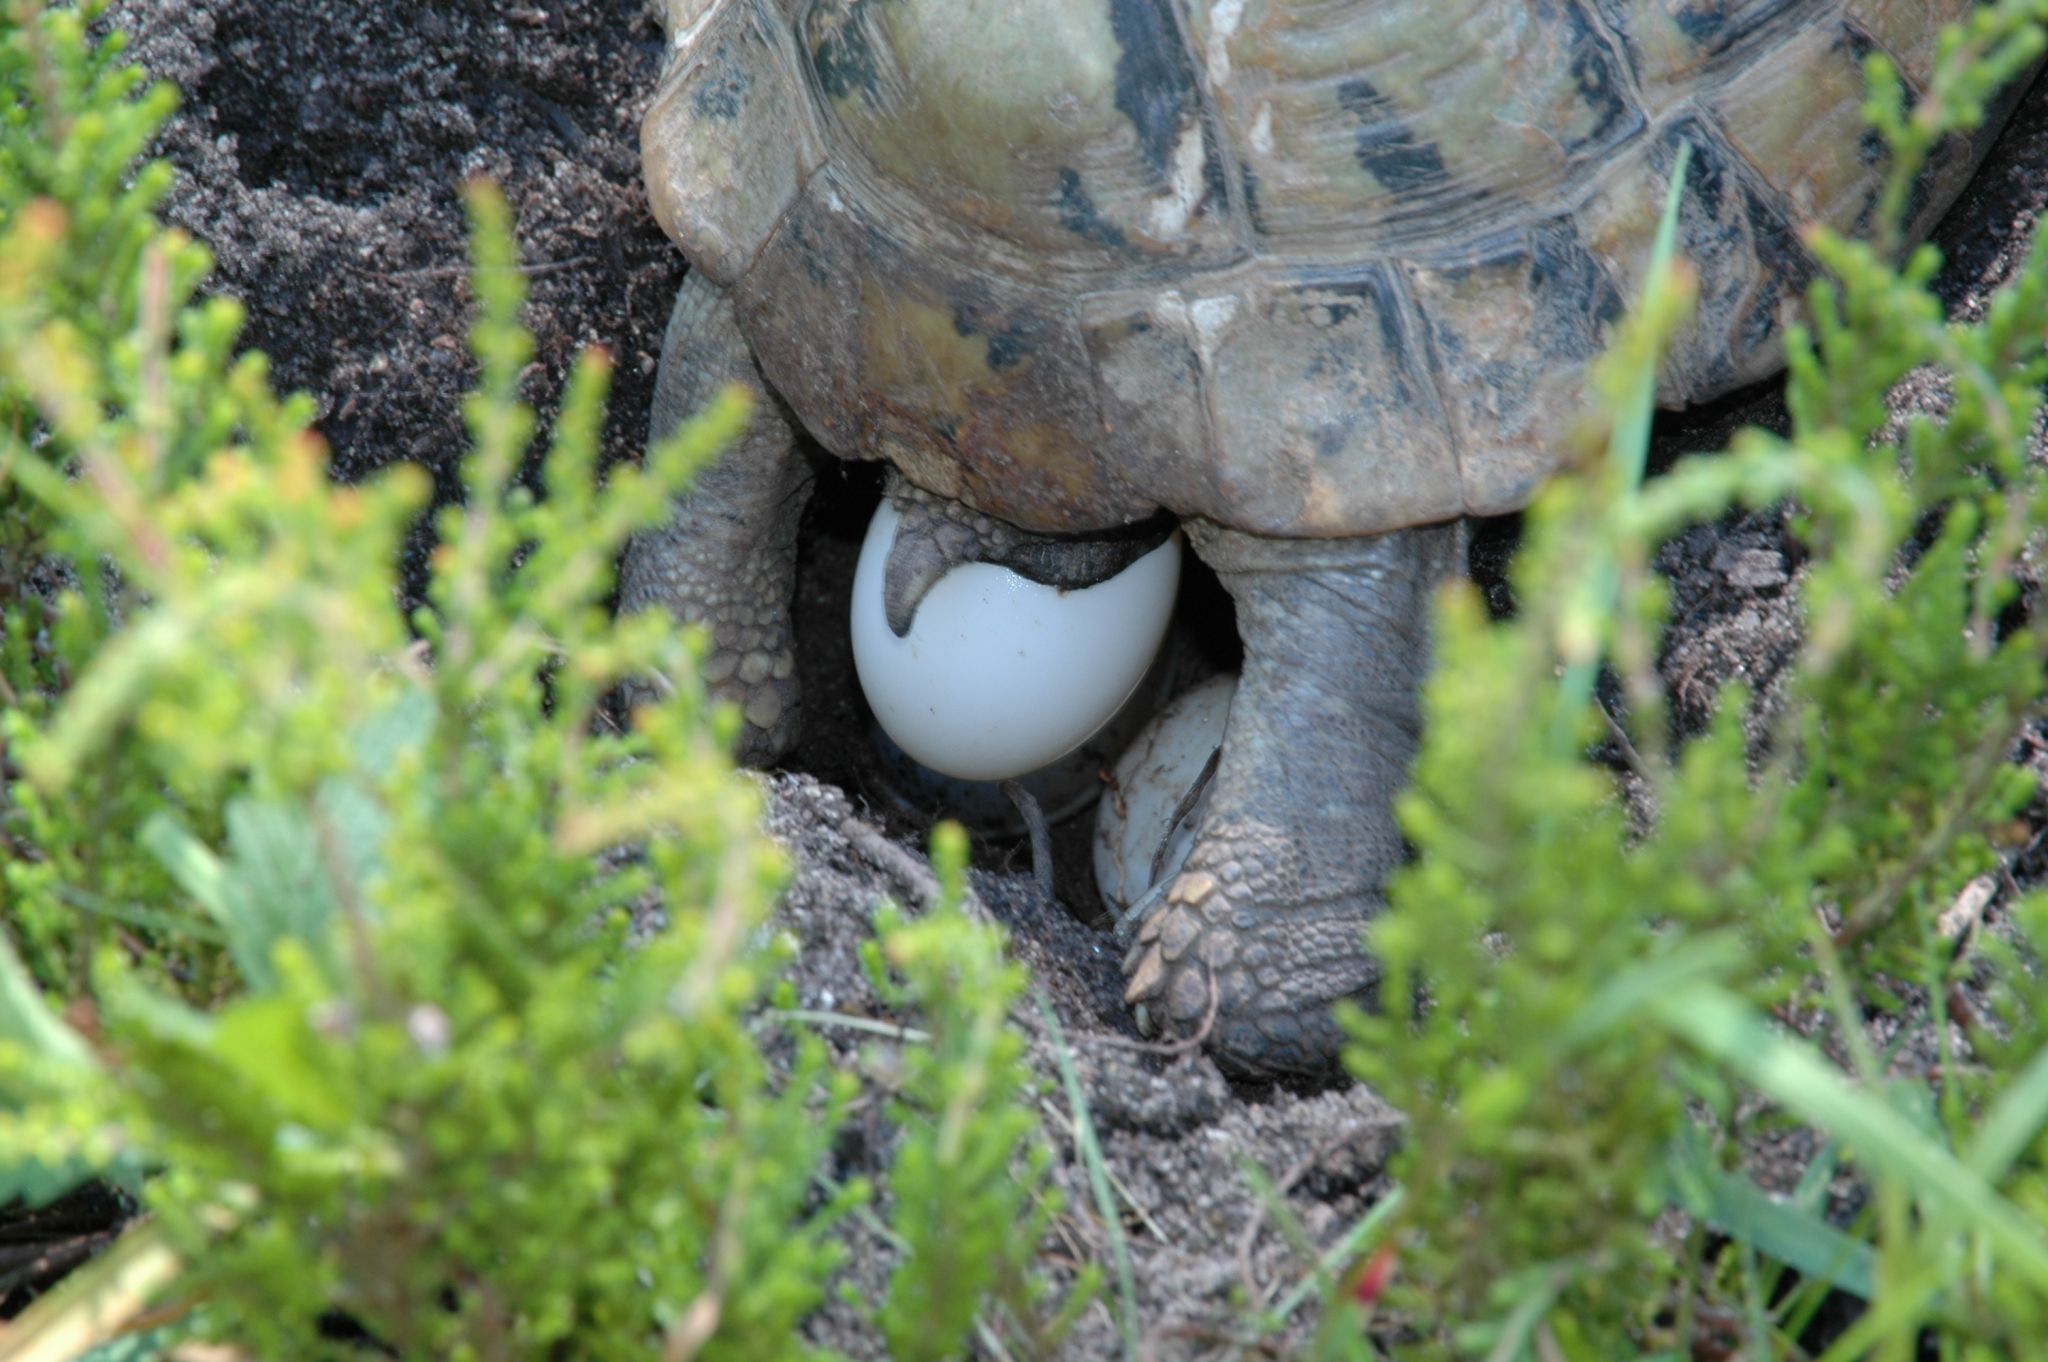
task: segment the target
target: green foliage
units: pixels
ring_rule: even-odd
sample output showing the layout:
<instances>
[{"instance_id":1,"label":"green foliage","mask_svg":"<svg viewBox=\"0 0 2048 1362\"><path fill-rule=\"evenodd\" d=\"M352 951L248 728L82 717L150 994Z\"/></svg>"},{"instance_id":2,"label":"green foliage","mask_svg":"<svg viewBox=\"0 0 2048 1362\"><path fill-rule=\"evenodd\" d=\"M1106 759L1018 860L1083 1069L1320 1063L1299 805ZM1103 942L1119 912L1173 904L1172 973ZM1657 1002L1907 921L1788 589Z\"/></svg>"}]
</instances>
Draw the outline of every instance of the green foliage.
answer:
<instances>
[{"instance_id":1,"label":"green foliage","mask_svg":"<svg viewBox=\"0 0 2048 1362\"><path fill-rule=\"evenodd\" d=\"M898 1358L1052 1350L1094 1283L1054 1303L1029 1262L1054 1211L1022 1039L1005 1025L1024 978L960 911L956 831L934 849L947 901L919 920L886 915L869 962L884 996L919 1027L891 1041L893 1161L882 1191L824 1176L852 1091L814 1039L757 1008L780 964L763 922L783 872L723 754L734 727L694 683L694 642L658 616L613 621L604 609L615 554L745 416L734 398L602 485L594 467L606 362L586 356L569 383L535 498L514 482L536 426L517 389L531 351L503 203L474 189L478 374L462 504L440 512L427 609L408 622L393 609L398 543L427 496L417 472L333 488L305 399L275 397L231 301L199 299L207 253L153 219L168 172L131 166L173 104L87 36L98 7L42 13L17 2L0 14L0 728L6 745L4 942L0 956L0 1197L48 1195L94 1169L134 1186L153 1219L39 1310L27 1347L169 1295L167 1330L278 1357L356 1354L342 1322L404 1358L808 1356L800 1324L831 1292L842 1216L866 1216L899 1253L884 1298L862 1304ZM1606 460L1531 511L1516 621L1490 623L1469 590L1446 601L1428 738L1403 817L1420 852L1378 933L1390 1013L1358 1019L1352 1064L1412 1116L1399 1191L1323 1254L1259 1327L1323 1295L1317 1356L1363 1356L1362 1314L1405 1328L1404 1357L1792 1357L1828 1289L1869 1301L1826 1357L2024 1357L2048 1326L2048 987L2020 964L2048 931L2048 902L2015 903L2013 940L1961 953L1935 924L2033 791L2006 757L2041 705L2048 624L2022 590L2045 490L2024 452L2048 374L2048 260L2038 256L1975 323L1943 322L1926 247L1899 260L1897 231L1866 246L1819 234L1812 328L1790 338L1790 437L1745 434L1729 454L1639 481L1656 357L1689 305L1683 267L1657 271L1603 375L1613 426ZM1651 555L1682 524L1789 498L1806 548L1799 661L1767 708L1732 691L1707 729L1677 743L1656 665L1668 607ZM1935 90L1914 109L1874 59L1870 117L1893 150L1886 221L1900 223L1920 164L2041 51L2036 0L2002 0L1946 45ZM1943 1048L1939 1087L1890 1079L1863 1012L1905 1001L1928 1010ZM1791 1119L1830 1143L1791 1199L1770 1198L1741 1166L1745 1144ZM1922 365L1951 377L1948 416L1892 430L1884 389ZM606 698L651 671L676 694L621 732ZM1825 1184L1839 1165L1871 1187L1870 1210L1846 1227L1825 1218ZM1946 1011L1986 954L2000 964L1989 1016ZM1585 752L1599 741L1624 754L1639 817ZM1781 1021L1826 1014L1850 1074ZM1117 1319L1133 1356L1143 1346L1124 1257ZM1682 1243L1649 1228L1672 1205L1695 1219ZM1084 1161L1094 1139L1072 1082Z\"/></svg>"},{"instance_id":2,"label":"green foliage","mask_svg":"<svg viewBox=\"0 0 2048 1362\"><path fill-rule=\"evenodd\" d=\"M1866 245L1817 230L1808 241L1831 277L1812 290L1810 327L1789 337L1791 435L1744 432L1730 451L1639 486L1649 387L1664 341L1688 317L1690 279L1681 266L1657 271L1600 375L1614 423L1606 460L1548 491L1532 510L1515 578L1523 614L1494 624L1468 589L1444 602L1426 740L1403 822L1418 850L1373 938L1386 963L1386 1016L1355 1018L1351 1063L1413 1119L1402 1162L1401 1277L1382 1305L1400 1319L1450 1321L1416 1356L1680 1356L1732 1344L1750 1358L1798 1356L1796 1336L1830 1282L1878 1302L1827 1357L1910 1357L1924 1328L1953 1356L2026 1356L2048 1322L2042 1079L2048 989L2022 968L2002 973L2003 1028L1970 1017L1956 1044L1946 1001L1977 967L1936 924L1969 879L1996 864L1997 840L2034 791L2008 754L2042 708L2048 620L2019 613L2024 559L2048 502L2026 449L2048 373L2048 243L1977 323L1947 323L1928 288L1939 258L1924 245L1895 267L1897 232ZM1677 746L1657 665L1669 602L1649 563L1658 545L1686 524L1787 498L1808 557L1798 592L1803 635L1795 667L1767 708L1732 687L1707 729ZM1870 114L1892 151L1886 203L1895 225L1931 148L1976 126L1995 90L2043 51L2039 0L2008 0L1984 8L1945 43L1934 86L1910 112L1888 63L1872 59ZM1820 1131L1873 1192L1874 1209L1845 1234L1814 1203L1773 1202L1739 1170L1742 1147L1785 1118L1740 1100L1751 1091ZM1921 998L1944 1048L1937 1109L1911 1084L1892 1085L1865 1035L1864 1007L1894 1007ZM1915 417L1895 436L1884 393L1921 365L1948 374L1955 394L1945 421ZM1818 1003L1853 1062L1854 1079L1769 1020ZM1676 1202L1731 1240L1716 1267L1698 1230L1682 1245L1651 1231L1658 1212ZM1604 743L1625 763L1642 819L1633 823L1587 748ZM1771 1294L1759 1254L1807 1273L1807 1286ZM1624 712L1605 714L1591 681L1604 665ZM2015 915L2030 934L2042 911L2030 900Z\"/></svg>"},{"instance_id":3,"label":"green foliage","mask_svg":"<svg viewBox=\"0 0 2048 1362\"><path fill-rule=\"evenodd\" d=\"M140 89L140 73L118 64L119 38L95 46L84 33L103 5L37 15L25 8L0 20L0 87L15 95L0 112L0 305L11 333L40 333L45 340L0 389L0 431L33 440L32 400L76 440L122 389L147 393L147 401L119 412L103 443L125 457L90 474L99 489L69 486L43 461L11 468L0 486L0 604L9 621L0 650L8 732L46 719L54 696L81 670L130 606L120 560L97 549L111 519L127 518L218 447L233 416L230 398L195 381L221 371L240 316L227 301L186 311L173 371L140 367L172 322L171 298L185 296L211 263L206 251L156 225L152 210L171 182L167 166L129 167L177 101L168 86ZM25 787L11 795L11 824L37 856L10 856L5 867L11 921L36 971L48 982L79 983L100 927L117 922L152 937L170 888L161 868L130 852L101 861L62 830L68 820L38 792ZM176 799L117 751L91 775L94 836L123 841ZM214 985L205 967L173 948L165 963L201 994ZM260 357L230 371L246 405L263 379ZM87 931L73 925L81 912L92 916Z\"/></svg>"},{"instance_id":4,"label":"green foliage","mask_svg":"<svg viewBox=\"0 0 2048 1362\"><path fill-rule=\"evenodd\" d=\"M802 1032L768 1058L757 1006L781 963L763 923L785 872L759 828L760 797L726 759L734 716L711 709L694 677L699 641L656 613L614 621L606 606L616 555L746 418L736 394L600 485L595 462L608 362L587 354L571 376L534 495L514 482L536 424L517 391L531 352L506 207L493 190L473 185L476 392L462 504L441 511L426 608L407 622L395 608L400 542L428 491L417 469L348 489L329 483L307 400L273 396L260 355L235 357L236 305L197 297L208 257L150 216L166 172L125 169L171 106L87 38L88 13L15 8L0 34L0 498L9 532L4 731L10 765L6 923L44 983L70 998L66 1022L0 940L0 1193L47 1194L90 1167L134 1178L152 1221L126 1256L196 1309L175 1329L276 1358L357 1355L339 1320L402 1358L810 1356L798 1326L827 1297L841 1254L831 1228L870 1194L864 1183L819 1190L853 1085ZM909 1252L879 1317L903 1356L947 1357L990 1298L1034 1326L1041 1292L1024 1265L1046 1211L1029 1209L1045 1165L1017 1041L1002 1021L1021 984L994 937L952 913L890 927L883 948L934 1047L906 1060L895 1225ZM607 707L621 683L653 672L676 696L621 729ZM108 1294L146 1295L134 1278L94 1280L54 1307L57 1324L107 1315Z\"/></svg>"},{"instance_id":5,"label":"green foliage","mask_svg":"<svg viewBox=\"0 0 2048 1362\"><path fill-rule=\"evenodd\" d=\"M1027 981L1023 967L1004 961L1002 937L974 928L959 911L967 856L966 833L956 824L942 824L934 835L932 859L944 896L936 910L915 921L885 911L867 953L870 972L883 996L901 1007L920 999L943 1021L927 1045L905 1051L892 1115L904 1131L892 1170L890 1227L903 1252L877 1322L897 1362L934 1362L961 1350L982 1300L993 1295L1030 1339L1033 1353L1049 1353L1070 1317L1092 1293L1092 1279L1081 1284L1057 1319L1044 1317L1044 1291L1029 1269L1057 1204L1042 1185L1051 1154L1038 1135L1023 1037L1007 1020Z\"/></svg>"}]
</instances>

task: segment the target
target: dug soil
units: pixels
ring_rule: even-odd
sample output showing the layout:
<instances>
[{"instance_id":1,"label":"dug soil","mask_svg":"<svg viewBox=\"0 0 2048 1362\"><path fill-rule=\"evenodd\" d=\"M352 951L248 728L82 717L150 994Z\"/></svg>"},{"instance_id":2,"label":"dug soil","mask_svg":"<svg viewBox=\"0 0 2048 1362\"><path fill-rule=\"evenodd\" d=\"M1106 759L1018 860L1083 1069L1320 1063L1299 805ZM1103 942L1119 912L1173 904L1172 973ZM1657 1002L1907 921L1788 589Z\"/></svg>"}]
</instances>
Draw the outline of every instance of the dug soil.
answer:
<instances>
[{"instance_id":1,"label":"dug soil","mask_svg":"<svg viewBox=\"0 0 2048 1362\"><path fill-rule=\"evenodd\" d=\"M362 479L399 460L422 464L451 497L466 440L459 407L474 372L463 339L470 318L460 186L477 175L501 184L516 216L537 349L525 391L546 418L577 351L602 345L617 366L606 455L637 455L667 308L684 266L651 217L638 178L637 123L660 69L664 40L642 1L130 0L112 13L150 73L182 87L185 103L160 148L182 173L168 214L219 254L214 287L247 305L247 342L270 354L278 384L313 395L338 478ZM1307 1256L1337 1241L1388 1188L1383 1164L1400 1139L1400 1116L1362 1086L1233 1086L1204 1057L1143 1054L1119 996L1118 949L1104 930L1077 832L1063 828L1055 848L1057 903L1045 902L1013 837L984 837L973 882L978 909L1004 924L1050 1002L1092 1104L1129 1253L1146 1356L1221 1356L1242 1353L1244 1308L1282 1301L1310 1272ZM887 1017L856 955L879 899L919 903L930 889L921 854L926 819L877 769L842 627L853 553L875 493L872 477L827 461L807 539L798 607L811 720L803 748L767 777L774 833L793 851L798 873L782 912L804 946L793 977L804 1008L854 1017ZM1664 551L1677 621L1663 667L1687 723L1703 718L1730 677L1767 695L1797 641L1792 599L1802 560L1781 512L1767 511L1692 530ZM1943 231L1945 299L1967 314L2015 267L2048 190L2048 97L2031 97ZM1066 1207L1043 1249L1055 1271L1110 1259L1107 1233L1077 1164L1049 1032L1034 1012L1017 1020L1032 1033ZM1783 426L1783 403L1767 388L1662 423L1657 459L1721 444L1742 423ZM1513 608L1503 573L1517 530L1511 519L1478 527L1473 570L1498 610ZM817 1339L857 1358L882 1356L881 1342L852 1305L834 1304L812 1326ZM893 1251L856 1224L851 1297L876 1300ZM1112 1310L1099 1302L1083 1315L1066 1347L1077 1358L1120 1352ZM848 1068L884 1072L872 1034L824 1026ZM887 1132L841 1151L848 1175L886 1163ZM1938 409L1941 388L1931 381L1901 391L1900 403ZM417 591L428 545L422 531L408 551L407 590ZM1253 1192L1246 1166L1265 1171L1285 1213ZM1263 1346L1284 1353L1300 1336L1284 1332Z\"/></svg>"}]
</instances>

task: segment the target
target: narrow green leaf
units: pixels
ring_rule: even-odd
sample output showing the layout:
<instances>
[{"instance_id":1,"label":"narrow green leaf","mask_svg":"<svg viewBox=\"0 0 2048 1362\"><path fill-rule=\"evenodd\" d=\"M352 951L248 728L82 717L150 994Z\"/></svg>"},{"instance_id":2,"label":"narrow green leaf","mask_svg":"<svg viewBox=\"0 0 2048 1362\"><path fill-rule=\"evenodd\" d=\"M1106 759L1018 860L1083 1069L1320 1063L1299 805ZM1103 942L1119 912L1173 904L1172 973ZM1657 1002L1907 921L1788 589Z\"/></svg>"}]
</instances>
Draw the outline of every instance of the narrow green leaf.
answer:
<instances>
[{"instance_id":1,"label":"narrow green leaf","mask_svg":"<svg viewBox=\"0 0 2048 1362\"><path fill-rule=\"evenodd\" d=\"M1666 1024L1695 1045L1732 1067L1756 1087L1852 1149L1862 1164L1904 1182L1926 1207L1945 1208L1986 1235L2006 1261L2044 1289L2048 1289L2048 1240L2037 1225L2002 1197L1980 1175L1931 1142L1883 1100L1854 1087L1807 1046L1790 1041L1772 1029L1760 1014L1726 991L1712 986L1694 986L1667 999L1659 1009Z\"/></svg>"},{"instance_id":2,"label":"narrow green leaf","mask_svg":"<svg viewBox=\"0 0 2048 1362\"><path fill-rule=\"evenodd\" d=\"M1870 1246L1841 1232L1814 1211L1774 1199L1748 1179L1713 1167L1694 1171L1696 1195L1686 1197L1686 1209L1766 1256L1868 1301L1875 1294L1876 1258Z\"/></svg>"},{"instance_id":3,"label":"narrow green leaf","mask_svg":"<svg viewBox=\"0 0 2048 1362\"><path fill-rule=\"evenodd\" d=\"M1134 1360L1143 1355L1138 1326L1135 1280L1122 1223L1094 1129L1090 1109L1059 1023L1043 991L1034 996L1056 1055L1074 1126L1076 1151L1088 1173L1092 1197L1110 1243L1118 1284L1116 1317L1127 1357Z\"/></svg>"},{"instance_id":4,"label":"narrow green leaf","mask_svg":"<svg viewBox=\"0 0 2048 1362\"><path fill-rule=\"evenodd\" d=\"M178 885L211 917L225 928L228 924L226 896L227 869L213 852L167 814L157 812L145 823L137 840L164 868Z\"/></svg>"},{"instance_id":5,"label":"narrow green leaf","mask_svg":"<svg viewBox=\"0 0 2048 1362\"><path fill-rule=\"evenodd\" d=\"M46 1001L4 934L0 934L0 1040L14 1043L29 1055L44 1061L92 1068L96 1062L84 1040L58 1017Z\"/></svg>"},{"instance_id":6,"label":"narrow green leaf","mask_svg":"<svg viewBox=\"0 0 2048 1362\"><path fill-rule=\"evenodd\" d=\"M2048 1046L2042 1047L1988 1109L1966 1152L1965 1162L1972 1171L1991 1182L1999 1179L2040 1135L2044 1125L2048 1125Z\"/></svg>"}]
</instances>

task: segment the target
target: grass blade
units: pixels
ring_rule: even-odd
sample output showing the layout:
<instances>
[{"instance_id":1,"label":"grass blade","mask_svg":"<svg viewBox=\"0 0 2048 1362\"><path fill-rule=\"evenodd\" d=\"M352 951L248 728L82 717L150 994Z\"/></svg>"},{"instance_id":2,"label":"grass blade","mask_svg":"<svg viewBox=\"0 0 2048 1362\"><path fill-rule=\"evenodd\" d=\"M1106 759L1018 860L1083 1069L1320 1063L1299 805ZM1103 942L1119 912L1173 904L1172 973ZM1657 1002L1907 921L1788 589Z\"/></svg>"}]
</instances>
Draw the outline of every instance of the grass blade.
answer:
<instances>
[{"instance_id":1,"label":"grass blade","mask_svg":"<svg viewBox=\"0 0 2048 1362\"><path fill-rule=\"evenodd\" d=\"M1134 1275L1120 1217L1083 1090L1058 1020L1042 992L1035 998L1050 1037L1072 1113L1076 1150L1086 1170L1092 1195L1110 1243L1117 1279L1117 1320L1127 1359L1137 1362L1140 1352Z\"/></svg>"},{"instance_id":2,"label":"grass blade","mask_svg":"<svg viewBox=\"0 0 2048 1362\"><path fill-rule=\"evenodd\" d=\"M1862 1163L1907 1185L1925 1208L1940 1208L1984 1233L2008 1264L2042 1289L2048 1289L2048 1243L2039 1226L1999 1195L1979 1173L1941 1149L1878 1097L1854 1087L1808 1047L1780 1036L1757 1012L1723 989L1698 985L1666 999L1659 1010L1666 1024L1699 1048L1718 1059L1770 1097L1852 1149Z\"/></svg>"},{"instance_id":3,"label":"grass blade","mask_svg":"<svg viewBox=\"0 0 2048 1362\"><path fill-rule=\"evenodd\" d=\"M1970 1145L1964 1160L1971 1170L1987 1180L1998 1180L2039 1136L2048 1119L2048 1046L2043 1047L1988 1109Z\"/></svg>"}]
</instances>

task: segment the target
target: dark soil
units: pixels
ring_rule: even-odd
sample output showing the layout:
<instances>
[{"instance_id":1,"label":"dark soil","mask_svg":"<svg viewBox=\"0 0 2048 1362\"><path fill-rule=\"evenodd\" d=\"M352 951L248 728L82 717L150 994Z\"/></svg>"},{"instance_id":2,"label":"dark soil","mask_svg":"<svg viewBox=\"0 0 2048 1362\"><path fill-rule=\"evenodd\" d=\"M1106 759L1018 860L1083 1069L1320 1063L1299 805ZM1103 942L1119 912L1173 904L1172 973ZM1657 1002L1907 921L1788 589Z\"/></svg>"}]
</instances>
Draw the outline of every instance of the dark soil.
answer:
<instances>
[{"instance_id":1,"label":"dark soil","mask_svg":"<svg viewBox=\"0 0 2048 1362\"><path fill-rule=\"evenodd\" d=\"M168 214L218 251L216 287L248 304L248 343L270 354L279 385L312 393L338 476L357 480L402 459L425 465L448 497L466 441L458 405L471 379L461 183L482 174L502 184L514 211L533 296L526 317L538 340L527 393L546 417L577 349L602 344L618 362L607 455L637 453L663 321L683 265L651 219L638 180L637 119L657 77L663 39L640 0L535 0L535 4L341 0L131 0L114 11L149 71L184 88L187 102L161 148L183 173ZM1398 1139L1399 1116L1357 1085L1312 1092L1232 1086L1202 1057L1168 1061L1130 1051L1112 938L1082 924L1098 912L1073 832L1059 843L1059 905L1043 904L1009 842L985 844L975 884L980 909L1005 924L1048 995L1078 1056L1125 1212L1149 1356L1229 1355L1243 1302L1273 1302L1308 1270L1239 1172L1245 1160L1265 1169L1316 1246L1331 1244L1385 1189L1381 1163ZM822 477L799 595L811 729L789 772L768 776L774 833L794 851L799 873L784 913L804 945L794 979L804 1007L855 1014L881 1013L855 953L880 896L916 902L926 893L920 817L886 799L865 744L866 724L841 626L853 553L875 491L868 473L831 466ZM1684 722L1698 722L1731 677L1766 695L1797 640L1790 593L1801 561L1781 513L1767 510L1689 532L1664 551L1678 621L1664 662ZM2048 96L2032 97L1939 238L1950 259L1943 293L1964 314L2013 269L2048 190ZM1657 461L1719 445L1741 423L1783 424L1782 402L1758 389L1659 425ZM1048 1104L1068 1207L1049 1261L1106 1260L1105 1237L1063 1137L1065 1103ZM1498 610L1512 608L1503 576L1516 528L1510 519L1476 529L1473 569ZM844 1306L817 1323L818 1338L854 1356L879 1356L879 1340ZM1083 1358L1117 1351L1111 1317L1099 1304L1080 1321L1070 1352ZM890 1253L872 1240L856 1246L856 1296L875 1299ZM1942 393L1933 381L1903 389L1900 402L1936 410ZM1036 1017L1023 1018L1049 1077L1054 1071ZM858 1066L860 1036L828 1036ZM408 556L409 590L417 590L423 538Z\"/></svg>"}]
</instances>

